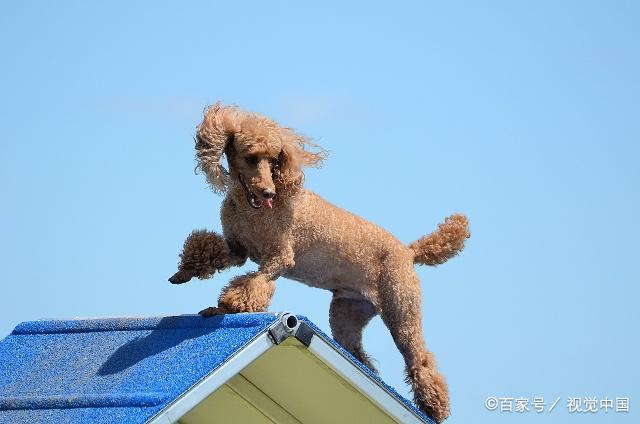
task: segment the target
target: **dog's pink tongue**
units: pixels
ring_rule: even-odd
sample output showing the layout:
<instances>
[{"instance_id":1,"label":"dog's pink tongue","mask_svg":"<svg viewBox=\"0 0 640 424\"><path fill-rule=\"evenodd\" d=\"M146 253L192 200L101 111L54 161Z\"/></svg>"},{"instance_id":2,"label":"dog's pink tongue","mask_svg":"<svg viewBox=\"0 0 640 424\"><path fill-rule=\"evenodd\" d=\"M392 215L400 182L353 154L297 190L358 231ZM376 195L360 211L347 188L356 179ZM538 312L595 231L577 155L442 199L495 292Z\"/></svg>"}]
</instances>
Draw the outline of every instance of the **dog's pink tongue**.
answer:
<instances>
[{"instance_id":1,"label":"dog's pink tongue","mask_svg":"<svg viewBox=\"0 0 640 424\"><path fill-rule=\"evenodd\" d=\"M270 199L265 199L266 206L269 208L272 208L273 206L272 204L273 200L269 198Z\"/></svg>"}]
</instances>

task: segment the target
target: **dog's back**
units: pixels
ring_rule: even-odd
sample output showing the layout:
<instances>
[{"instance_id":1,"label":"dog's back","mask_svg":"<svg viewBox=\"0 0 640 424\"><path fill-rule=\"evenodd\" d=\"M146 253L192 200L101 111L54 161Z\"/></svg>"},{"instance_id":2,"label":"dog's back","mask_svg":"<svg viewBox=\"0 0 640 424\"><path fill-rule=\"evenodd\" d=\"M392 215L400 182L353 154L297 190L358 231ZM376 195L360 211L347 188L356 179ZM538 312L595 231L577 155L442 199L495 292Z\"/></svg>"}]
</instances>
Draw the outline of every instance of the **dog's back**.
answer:
<instances>
[{"instance_id":1,"label":"dog's back","mask_svg":"<svg viewBox=\"0 0 640 424\"><path fill-rule=\"evenodd\" d=\"M295 257L295 266L286 272L285 276L312 286L332 290L370 291L379 279L386 258L390 256L405 258L409 263L413 263L413 251L403 244L389 232L370 222L328 202L312 192L304 190L295 202L291 236Z\"/></svg>"}]
</instances>

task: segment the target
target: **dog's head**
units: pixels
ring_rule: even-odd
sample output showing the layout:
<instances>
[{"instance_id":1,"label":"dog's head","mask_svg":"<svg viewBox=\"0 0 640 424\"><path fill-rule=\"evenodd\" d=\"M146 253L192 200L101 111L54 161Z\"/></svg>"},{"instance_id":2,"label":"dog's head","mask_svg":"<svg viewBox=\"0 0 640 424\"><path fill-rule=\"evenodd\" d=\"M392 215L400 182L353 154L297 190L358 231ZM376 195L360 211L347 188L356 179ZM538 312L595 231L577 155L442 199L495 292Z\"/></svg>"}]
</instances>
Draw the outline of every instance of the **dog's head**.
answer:
<instances>
[{"instance_id":1,"label":"dog's head","mask_svg":"<svg viewBox=\"0 0 640 424\"><path fill-rule=\"evenodd\" d=\"M196 135L196 155L198 163L197 168L203 171L214 192L223 193L232 188L242 189L248 203L257 210L263 206L270 208L278 201L278 197L289 194L301 187L304 177L302 166L318 166L324 157L324 151L312 152L305 150L306 146L318 147L289 128L279 126L276 122L268 118L231 107L223 107L218 103L205 110L203 122L199 125ZM223 155L227 157L229 171L225 169L221 162Z\"/></svg>"}]
</instances>

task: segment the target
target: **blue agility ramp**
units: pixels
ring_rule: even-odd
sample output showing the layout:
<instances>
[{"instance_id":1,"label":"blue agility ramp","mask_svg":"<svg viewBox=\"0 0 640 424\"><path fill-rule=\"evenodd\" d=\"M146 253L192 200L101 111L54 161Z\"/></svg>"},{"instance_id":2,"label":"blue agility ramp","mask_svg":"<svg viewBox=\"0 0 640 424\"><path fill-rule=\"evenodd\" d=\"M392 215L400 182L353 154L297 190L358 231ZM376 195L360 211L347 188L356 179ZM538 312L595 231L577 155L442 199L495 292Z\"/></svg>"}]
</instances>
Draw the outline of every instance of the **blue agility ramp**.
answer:
<instances>
[{"instance_id":1,"label":"blue agility ramp","mask_svg":"<svg viewBox=\"0 0 640 424\"><path fill-rule=\"evenodd\" d=\"M205 319L196 315L153 318L126 318L28 321L18 325L10 335L0 342L0 423L173 423L196 424L210 422L298 423L303 422L351 422L353 416L366 417L372 422L433 423L429 419L308 320L289 314L256 313L223 315Z\"/></svg>"}]
</instances>

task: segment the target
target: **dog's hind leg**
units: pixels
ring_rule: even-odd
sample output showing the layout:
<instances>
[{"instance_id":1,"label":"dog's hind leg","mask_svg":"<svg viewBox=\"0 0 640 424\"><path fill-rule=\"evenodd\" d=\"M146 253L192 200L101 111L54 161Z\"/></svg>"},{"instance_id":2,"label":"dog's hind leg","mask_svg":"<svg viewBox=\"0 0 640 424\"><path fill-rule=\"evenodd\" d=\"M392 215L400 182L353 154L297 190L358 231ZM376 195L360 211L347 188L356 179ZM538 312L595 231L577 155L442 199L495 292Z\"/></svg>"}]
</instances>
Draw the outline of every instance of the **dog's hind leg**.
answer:
<instances>
[{"instance_id":1,"label":"dog's hind leg","mask_svg":"<svg viewBox=\"0 0 640 424\"><path fill-rule=\"evenodd\" d=\"M373 365L371 359L364 350L362 344L362 337L363 329L368 323L377 313L375 308L371 301L340 297L334 293L330 308L329 321L333 337L342 346L361 362L375 372L378 372Z\"/></svg>"},{"instance_id":2,"label":"dog's hind leg","mask_svg":"<svg viewBox=\"0 0 640 424\"><path fill-rule=\"evenodd\" d=\"M448 391L445 379L437 370L434 355L425 347L422 328L421 305L421 293L418 279L413 268L412 258L398 258L388 262L378 286L380 308L381 317L389 329L396 345L405 359L407 378L407 382L411 385L416 405L424 412L440 423L449 416L449 404Z\"/></svg>"},{"instance_id":3,"label":"dog's hind leg","mask_svg":"<svg viewBox=\"0 0 640 424\"><path fill-rule=\"evenodd\" d=\"M183 251L180 256L180 260L178 271L168 280L174 284L179 284L184 283L195 277L202 279L210 278L216 271L220 271L235 265L240 266L246 261L247 255L246 250L241 246L226 240L220 235L214 232L203 230L196 230L191 233L185 241Z\"/></svg>"}]
</instances>

